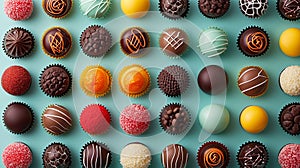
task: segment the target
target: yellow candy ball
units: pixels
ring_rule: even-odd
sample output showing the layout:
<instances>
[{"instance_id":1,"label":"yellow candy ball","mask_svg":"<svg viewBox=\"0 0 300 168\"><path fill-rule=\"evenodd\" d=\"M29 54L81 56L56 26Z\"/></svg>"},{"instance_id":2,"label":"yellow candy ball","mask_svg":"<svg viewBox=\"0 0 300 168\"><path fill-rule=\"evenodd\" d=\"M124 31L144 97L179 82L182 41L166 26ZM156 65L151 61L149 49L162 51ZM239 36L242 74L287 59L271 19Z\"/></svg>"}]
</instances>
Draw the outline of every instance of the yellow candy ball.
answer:
<instances>
[{"instance_id":1,"label":"yellow candy ball","mask_svg":"<svg viewBox=\"0 0 300 168\"><path fill-rule=\"evenodd\" d=\"M300 29L296 28L290 28L288 29L287 29L283 32L282 33L279 40L279 44L280 48L285 55L292 57L296 57L300 56Z\"/></svg>"},{"instance_id":2,"label":"yellow candy ball","mask_svg":"<svg viewBox=\"0 0 300 168\"><path fill-rule=\"evenodd\" d=\"M124 14L129 17L132 18L140 18L146 15L148 11L150 8L150 0L121 0L121 8Z\"/></svg>"},{"instance_id":3,"label":"yellow candy ball","mask_svg":"<svg viewBox=\"0 0 300 168\"><path fill-rule=\"evenodd\" d=\"M251 133L258 133L264 130L266 127L268 123L268 116L266 111L262 108L258 106L248 106L241 112L240 119L240 123L243 129L248 132Z\"/></svg>"}]
</instances>

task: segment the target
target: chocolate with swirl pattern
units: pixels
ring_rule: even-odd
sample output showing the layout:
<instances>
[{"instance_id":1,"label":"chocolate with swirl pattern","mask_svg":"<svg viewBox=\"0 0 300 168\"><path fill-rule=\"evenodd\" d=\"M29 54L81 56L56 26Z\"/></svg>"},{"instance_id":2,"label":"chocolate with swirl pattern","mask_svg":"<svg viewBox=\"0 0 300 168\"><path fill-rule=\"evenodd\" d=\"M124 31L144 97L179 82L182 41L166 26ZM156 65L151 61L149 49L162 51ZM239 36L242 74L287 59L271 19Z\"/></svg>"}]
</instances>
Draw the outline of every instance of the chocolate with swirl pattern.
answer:
<instances>
[{"instance_id":1,"label":"chocolate with swirl pattern","mask_svg":"<svg viewBox=\"0 0 300 168\"><path fill-rule=\"evenodd\" d=\"M73 2L71 1L73 0L43 0L42 3L43 8L46 14L50 16L50 17L57 18L62 18L66 16L71 10Z\"/></svg>"},{"instance_id":2,"label":"chocolate with swirl pattern","mask_svg":"<svg viewBox=\"0 0 300 168\"><path fill-rule=\"evenodd\" d=\"M226 146L221 143L215 141L211 141L203 144L198 150L197 157L198 165L202 168L226 168L228 164L230 159L230 155L228 150Z\"/></svg>"}]
</instances>

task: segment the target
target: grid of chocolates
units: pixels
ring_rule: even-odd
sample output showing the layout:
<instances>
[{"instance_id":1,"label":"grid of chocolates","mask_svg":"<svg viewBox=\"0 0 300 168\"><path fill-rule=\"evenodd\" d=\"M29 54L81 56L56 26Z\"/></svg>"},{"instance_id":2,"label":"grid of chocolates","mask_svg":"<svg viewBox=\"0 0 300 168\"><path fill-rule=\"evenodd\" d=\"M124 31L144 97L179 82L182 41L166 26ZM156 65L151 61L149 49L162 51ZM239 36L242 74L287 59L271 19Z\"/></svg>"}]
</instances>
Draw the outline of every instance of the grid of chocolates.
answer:
<instances>
[{"instance_id":1,"label":"grid of chocolates","mask_svg":"<svg viewBox=\"0 0 300 168\"><path fill-rule=\"evenodd\" d=\"M117 81L112 81L112 75L106 68L99 65L92 65L85 68L80 77L80 85L82 92L89 96L97 98L106 95L111 89L112 82L118 82L121 91L130 98L137 98L148 93L151 77L147 69L140 65L135 64L123 68L119 73ZM43 93L50 97L63 97L72 87L72 75L64 65L58 64L52 64L44 68L39 77L39 86ZM82 52L90 57L103 57L112 48L112 34L104 27L100 25L91 25L82 31L79 41ZM168 97L178 97L189 88L190 77L184 67L173 65L163 68L157 77L157 84L160 90ZM3 49L8 57L12 59L20 59L29 55L36 44L35 39L31 32L21 27L14 27L7 31L3 38ZM256 26L250 26L241 31L237 41L237 46L244 55L250 57L256 57L264 55L268 50L270 43L269 35L263 28ZM72 48L72 36L67 29L60 27L52 27L44 32L41 45L44 53L54 59L62 59L67 56ZM247 96L254 98L264 95L268 88L269 76L263 68L256 66L251 66L241 69L237 82L241 92ZM102 104L89 104L82 110L79 121L82 128L86 133L93 135L103 134L107 132L111 122L110 111ZM22 134L27 132L35 121L32 109L24 102L12 102L6 108L3 114L3 121L7 129L14 134ZM170 103L162 109L159 118L161 127L166 133L174 135L184 133L191 122L189 111L185 106L178 103ZM125 133L136 136L142 134L149 128L150 120L150 114L147 108L139 104L133 104L128 106L120 113L120 125ZM138 27L131 27L124 31L119 41L122 52L127 56L138 59L148 54L147 50L150 46L150 36L145 29ZM55 135L63 134L71 129L73 120L68 109L60 105L52 104L45 108L41 118L42 125L48 133ZM188 35L184 30L176 28L164 29L159 38L159 45L163 53L172 58L183 57L190 44ZM207 94L212 95L223 93L228 86L228 79L226 71L221 67L216 65L212 65L203 68L199 73L197 81L200 89ZM16 96L25 95L31 85L32 79L29 72L23 66L10 66L3 73L1 79L2 88L9 94ZM204 130L213 134L221 133L228 126L230 115L225 106L211 104L202 109L199 113L199 122ZM200 146L197 155L197 162L200 167L227 166L231 157L226 146L220 142L210 141ZM211 27L201 33L199 39L199 49L204 56L211 57L219 56L228 49L228 38L225 31L216 27ZM83 167L88 167L93 165L97 167L108 167L113 158L108 146L100 142L90 141L81 149L80 158ZM248 165L259 166L266 166L269 159L267 148L261 142L249 141L242 145L236 156L236 160L241 167ZM145 144L133 143L122 148L120 161L122 166L148 167L151 161L151 153ZM268 122L267 112L260 106L249 106L241 112L240 123L244 130L250 133L258 133L264 130ZM6 147L2 155L4 165L8 165L28 167L32 160L32 155L28 145L20 142L15 142ZM61 143L53 143L44 149L43 158L43 166L52 166L71 167L71 154L67 146ZM280 126L290 135L300 135L300 103L291 103L283 107L278 117ZM187 164L189 152L180 144L171 144L162 150L161 157L163 167L183 167ZM284 69L279 76L279 85L283 92L292 96L300 96L300 81L293 78L300 75L300 66L289 66ZM33 9L32 0L5 0L4 11L11 19L19 21L29 18ZM176 1L160 0L158 4L162 16L171 19L178 19L186 17L189 11L189 0ZM291 28L282 33L279 41L282 52L288 56L295 57L300 55L298 48L300 43L297 39L300 35L300 30L296 28ZM230 0L211 1L199 0L199 9L204 16L211 18L218 18L226 13L230 4ZM51 17L60 19L66 17L72 8L72 0L57 1L49 0L43 0L42 5L45 12ZM257 1L239 0L240 11L249 18L258 18L264 14L268 7L268 1ZM277 0L277 8L281 18L294 21L300 18L300 1ZM80 0L80 6L83 14L93 18L101 18L110 13L110 1L101 2L103 10L99 11L93 11L89 5L100 5L93 1ZM279 152L278 161L281 166L299 166L299 157L292 159L286 156L290 154L296 155L300 147L295 144L287 144ZM134 18L143 17L145 13L131 14L125 1L121 3L124 14ZM221 116L216 125L210 126L206 121L210 120L216 116ZM138 4L146 8L148 4L141 1ZM15 9L22 6L23 14ZM58 154L53 159L49 152ZM176 163L171 158L176 157ZM248 158L258 157L254 160ZM145 12L145 9L137 9Z\"/></svg>"}]
</instances>

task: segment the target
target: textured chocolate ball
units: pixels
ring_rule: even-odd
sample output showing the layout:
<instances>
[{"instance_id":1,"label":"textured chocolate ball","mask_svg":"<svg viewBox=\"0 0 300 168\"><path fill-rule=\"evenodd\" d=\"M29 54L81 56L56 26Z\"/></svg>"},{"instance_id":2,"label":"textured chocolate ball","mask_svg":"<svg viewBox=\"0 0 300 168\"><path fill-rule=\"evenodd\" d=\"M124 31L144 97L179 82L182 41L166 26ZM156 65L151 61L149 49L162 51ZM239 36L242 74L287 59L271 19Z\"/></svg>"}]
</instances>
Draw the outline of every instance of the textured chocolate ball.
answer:
<instances>
[{"instance_id":1,"label":"textured chocolate ball","mask_svg":"<svg viewBox=\"0 0 300 168\"><path fill-rule=\"evenodd\" d=\"M164 168L185 168L187 164L189 156L189 154L187 150L181 145L177 144L171 144L164 148L161 154L161 161Z\"/></svg>"},{"instance_id":2,"label":"textured chocolate ball","mask_svg":"<svg viewBox=\"0 0 300 168\"><path fill-rule=\"evenodd\" d=\"M24 133L30 129L33 123L34 118L33 113L30 107L27 105L23 103L18 102L14 102L10 104L9 104L5 110L4 112L3 119L4 123L8 130L15 134L19 134Z\"/></svg>"},{"instance_id":3,"label":"textured chocolate ball","mask_svg":"<svg viewBox=\"0 0 300 168\"><path fill-rule=\"evenodd\" d=\"M250 97L258 97L262 95L267 91L268 87L269 78L266 72L261 67L255 66L250 66L242 69L240 72L237 83L238 83L238 86L242 93Z\"/></svg>"},{"instance_id":4,"label":"textured chocolate ball","mask_svg":"<svg viewBox=\"0 0 300 168\"><path fill-rule=\"evenodd\" d=\"M262 28L253 26L245 29L241 32L238 38L238 42L237 43L239 48L246 56L253 57L260 56L262 55L268 50L269 46L269 39L268 35Z\"/></svg>"},{"instance_id":5,"label":"textured chocolate ball","mask_svg":"<svg viewBox=\"0 0 300 168\"><path fill-rule=\"evenodd\" d=\"M164 16L170 19L177 19L186 17L187 14L189 10L189 0L160 0L159 3L159 9L163 16Z\"/></svg>"},{"instance_id":6,"label":"textured chocolate ball","mask_svg":"<svg viewBox=\"0 0 300 168\"><path fill-rule=\"evenodd\" d=\"M179 66L175 65L171 66L169 66L163 69L159 74L157 80L158 78L158 85L161 90L162 91L168 96L175 97L180 95L187 90L187 89L189 85L189 76L187 71L183 68Z\"/></svg>"},{"instance_id":7,"label":"textured chocolate ball","mask_svg":"<svg viewBox=\"0 0 300 168\"><path fill-rule=\"evenodd\" d=\"M44 168L68 168L70 167L72 162L71 159L71 153L68 147L63 144L59 143L52 143L44 149L43 156L42 156Z\"/></svg>"},{"instance_id":8,"label":"textured chocolate ball","mask_svg":"<svg viewBox=\"0 0 300 168\"><path fill-rule=\"evenodd\" d=\"M220 93L226 90L228 83L228 78L227 74L224 69L216 65L210 65L205 67L199 72L198 77L198 84L201 90L208 94L212 94L212 95Z\"/></svg>"},{"instance_id":9,"label":"textured chocolate ball","mask_svg":"<svg viewBox=\"0 0 300 168\"><path fill-rule=\"evenodd\" d=\"M300 133L300 103L292 103L283 107L279 115L279 123L285 132L292 135L299 135Z\"/></svg>"},{"instance_id":10,"label":"textured chocolate ball","mask_svg":"<svg viewBox=\"0 0 300 168\"><path fill-rule=\"evenodd\" d=\"M268 7L268 0L239 0L239 6L242 13L246 16L250 18L258 18L262 16L266 11Z\"/></svg>"},{"instance_id":11,"label":"textured chocolate ball","mask_svg":"<svg viewBox=\"0 0 300 168\"><path fill-rule=\"evenodd\" d=\"M215 18L223 16L228 10L230 6L230 0L198 0L198 5L199 9L203 15L204 15L209 18Z\"/></svg>"}]
</instances>

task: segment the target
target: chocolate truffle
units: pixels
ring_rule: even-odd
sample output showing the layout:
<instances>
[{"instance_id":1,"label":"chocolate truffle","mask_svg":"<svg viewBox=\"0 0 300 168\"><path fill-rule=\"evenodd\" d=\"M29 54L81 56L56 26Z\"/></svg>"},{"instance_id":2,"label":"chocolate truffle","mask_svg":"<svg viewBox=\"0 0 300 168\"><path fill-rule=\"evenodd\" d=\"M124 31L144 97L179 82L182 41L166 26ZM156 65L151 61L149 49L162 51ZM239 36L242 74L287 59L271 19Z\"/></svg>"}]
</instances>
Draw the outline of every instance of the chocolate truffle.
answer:
<instances>
[{"instance_id":1,"label":"chocolate truffle","mask_svg":"<svg viewBox=\"0 0 300 168\"><path fill-rule=\"evenodd\" d=\"M62 96L66 93L67 93L71 86L72 81L71 76L71 75L67 69L63 66L58 64L53 64L48 66L43 70L43 71L40 76L39 83L40 87L45 94L51 97L58 97Z\"/></svg>"},{"instance_id":2,"label":"chocolate truffle","mask_svg":"<svg viewBox=\"0 0 300 168\"><path fill-rule=\"evenodd\" d=\"M34 118L33 113L30 107L27 105L23 103L19 102L13 102L7 106L4 112L3 119L5 125L9 131L15 134L19 134L24 133L30 129L33 123Z\"/></svg>"},{"instance_id":3,"label":"chocolate truffle","mask_svg":"<svg viewBox=\"0 0 300 168\"><path fill-rule=\"evenodd\" d=\"M241 70L238 79L238 86L242 93L250 97L258 97L262 95L266 92L268 88L268 84L269 78L267 74L261 67L255 66L248 66L250 67L246 67Z\"/></svg>"},{"instance_id":4,"label":"chocolate truffle","mask_svg":"<svg viewBox=\"0 0 300 168\"><path fill-rule=\"evenodd\" d=\"M159 9L163 16L164 16L170 19L177 19L186 17L187 14L189 10L189 0L159 0Z\"/></svg>"},{"instance_id":5,"label":"chocolate truffle","mask_svg":"<svg viewBox=\"0 0 300 168\"><path fill-rule=\"evenodd\" d=\"M288 95L293 96L299 96L300 94L300 66L296 65L292 65L294 66L289 66L287 67L280 73L279 78L279 84L282 91Z\"/></svg>"},{"instance_id":6,"label":"chocolate truffle","mask_svg":"<svg viewBox=\"0 0 300 168\"><path fill-rule=\"evenodd\" d=\"M111 35L109 31L103 27L98 25L93 25L91 26L90 26L83 31L80 38L80 45L83 52L87 55L91 57L100 57L105 55L110 49L112 45L112 39Z\"/></svg>"},{"instance_id":7,"label":"chocolate truffle","mask_svg":"<svg viewBox=\"0 0 300 168\"><path fill-rule=\"evenodd\" d=\"M47 15L54 18L62 18L66 16L70 11L72 7L72 0L43 0L42 3L43 8Z\"/></svg>"},{"instance_id":8,"label":"chocolate truffle","mask_svg":"<svg viewBox=\"0 0 300 168\"><path fill-rule=\"evenodd\" d=\"M46 131L51 134L55 135L59 135L64 133L70 130L72 126L72 120L70 112L64 107L60 105L52 104L54 105L49 105L44 111L42 115L42 124Z\"/></svg>"},{"instance_id":9,"label":"chocolate truffle","mask_svg":"<svg viewBox=\"0 0 300 168\"><path fill-rule=\"evenodd\" d=\"M269 39L268 35L262 28L254 26L244 29L239 35L237 43L239 48L245 55L250 57L254 57L262 55L268 50L269 44Z\"/></svg>"},{"instance_id":10,"label":"chocolate truffle","mask_svg":"<svg viewBox=\"0 0 300 168\"><path fill-rule=\"evenodd\" d=\"M165 68L159 73L157 80L158 85L161 91L165 93L167 96L171 97L175 97L180 95L186 91L189 85L189 76L187 71L183 68L177 65L173 65Z\"/></svg>"},{"instance_id":11,"label":"chocolate truffle","mask_svg":"<svg viewBox=\"0 0 300 168\"><path fill-rule=\"evenodd\" d=\"M171 144L164 148L161 154L161 161L164 168L185 168L187 164L189 155L188 151L181 145L177 144Z\"/></svg>"},{"instance_id":12,"label":"chocolate truffle","mask_svg":"<svg viewBox=\"0 0 300 168\"><path fill-rule=\"evenodd\" d=\"M227 74L224 70L224 69L216 65L210 65L205 67L199 72L198 77L198 84L201 90L208 94L217 94L222 92L225 90L226 90L228 83L228 79Z\"/></svg>"},{"instance_id":13,"label":"chocolate truffle","mask_svg":"<svg viewBox=\"0 0 300 168\"><path fill-rule=\"evenodd\" d=\"M167 105L161 110L160 117L160 124L163 129L168 133L173 134L179 134L185 131L189 126L191 117L187 109L182 105L178 103L172 103Z\"/></svg>"},{"instance_id":14,"label":"chocolate truffle","mask_svg":"<svg viewBox=\"0 0 300 168\"><path fill-rule=\"evenodd\" d=\"M279 122L284 131L292 135L299 135L300 133L300 103L292 103L283 107L279 115Z\"/></svg>"},{"instance_id":15,"label":"chocolate truffle","mask_svg":"<svg viewBox=\"0 0 300 168\"><path fill-rule=\"evenodd\" d=\"M16 58L21 58L28 55L33 49L34 47L34 38L32 34L27 30L22 28L16 27L15 27L6 32L6 33L3 39L3 48L6 54L7 55L11 58L15 59Z\"/></svg>"},{"instance_id":16,"label":"chocolate truffle","mask_svg":"<svg viewBox=\"0 0 300 168\"><path fill-rule=\"evenodd\" d=\"M187 50L188 46L188 36L183 30L176 28L172 28L164 30L160 37L159 42L160 47L165 54L172 57L176 57L181 55Z\"/></svg>"},{"instance_id":17,"label":"chocolate truffle","mask_svg":"<svg viewBox=\"0 0 300 168\"><path fill-rule=\"evenodd\" d=\"M120 154L120 162L123 167L124 168L148 168L152 159L151 154L151 152L148 147L141 143L137 142L132 142L134 143L127 144L122 150Z\"/></svg>"},{"instance_id":18,"label":"chocolate truffle","mask_svg":"<svg viewBox=\"0 0 300 168\"><path fill-rule=\"evenodd\" d=\"M25 94L30 88L32 79L30 73L24 68L20 66L11 66L5 70L2 75L1 82L1 84L4 90L8 93L12 95L17 96Z\"/></svg>"},{"instance_id":19,"label":"chocolate truffle","mask_svg":"<svg viewBox=\"0 0 300 168\"><path fill-rule=\"evenodd\" d=\"M64 57L68 54L71 49L72 45L72 38L70 34L67 30L60 27L52 27L45 32L42 39L42 43L43 51L49 56L53 58L59 59Z\"/></svg>"},{"instance_id":20,"label":"chocolate truffle","mask_svg":"<svg viewBox=\"0 0 300 168\"><path fill-rule=\"evenodd\" d=\"M124 53L125 54L129 56L136 57L143 56L147 50L144 50L150 46L150 38L147 32L141 28L137 27L132 27L130 28L129 28L122 33L120 39L120 46L122 50Z\"/></svg>"},{"instance_id":21,"label":"chocolate truffle","mask_svg":"<svg viewBox=\"0 0 300 168\"><path fill-rule=\"evenodd\" d=\"M230 0L213 0L215 1L207 0L198 0L198 6L201 13L205 16L209 18L217 18L223 16L228 10L230 6Z\"/></svg>"},{"instance_id":22,"label":"chocolate truffle","mask_svg":"<svg viewBox=\"0 0 300 168\"><path fill-rule=\"evenodd\" d=\"M268 159L268 153L266 148L263 144L259 142L251 141L252 142L247 142L241 146L238 152L237 156L237 160L240 167L264 167L267 165Z\"/></svg>"},{"instance_id":23,"label":"chocolate truffle","mask_svg":"<svg viewBox=\"0 0 300 168\"><path fill-rule=\"evenodd\" d=\"M110 166L112 158L111 153L108 147L107 146L101 143L93 141L91 141L84 146L81 151L81 163L84 168L106 168Z\"/></svg>"},{"instance_id":24,"label":"chocolate truffle","mask_svg":"<svg viewBox=\"0 0 300 168\"><path fill-rule=\"evenodd\" d=\"M71 153L68 147L63 144L59 143L53 143L51 144L45 148L42 156L43 164L44 168L68 168L70 167L72 162L71 159Z\"/></svg>"},{"instance_id":25,"label":"chocolate truffle","mask_svg":"<svg viewBox=\"0 0 300 168\"><path fill-rule=\"evenodd\" d=\"M277 9L280 14L282 18L293 21L296 20L298 20L300 17L300 1L298 0L277 0Z\"/></svg>"},{"instance_id":26,"label":"chocolate truffle","mask_svg":"<svg viewBox=\"0 0 300 168\"><path fill-rule=\"evenodd\" d=\"M246 16L252 18L258 18L262 16L266 11L268 7L268 0L239 0L239 6L242 13Z\"/></svg>"},{"instance_id":27,"label":"chocolate truffle","mask_svg":"<svg viewBox=\"0 0 300 168\"><path fill-rule=\"evenodd\" d=\"M213 141L212 141L204 143L198 150L197 154L197 158L198 164L201 168L203 167L210 168L217 168L215 167L222 168L226 168L228 165L230 159L230 155L228 150L226 146L221 143Z\"/></svg>"}]
</instances>

